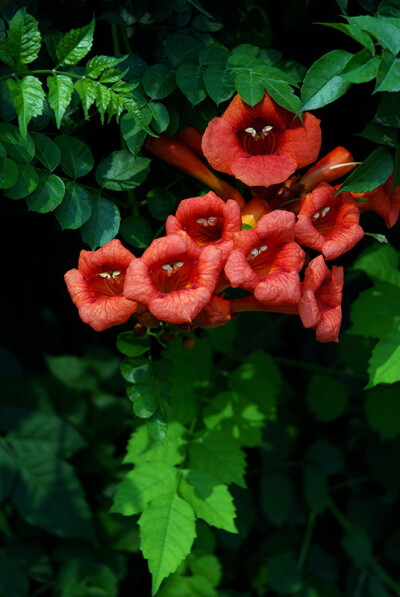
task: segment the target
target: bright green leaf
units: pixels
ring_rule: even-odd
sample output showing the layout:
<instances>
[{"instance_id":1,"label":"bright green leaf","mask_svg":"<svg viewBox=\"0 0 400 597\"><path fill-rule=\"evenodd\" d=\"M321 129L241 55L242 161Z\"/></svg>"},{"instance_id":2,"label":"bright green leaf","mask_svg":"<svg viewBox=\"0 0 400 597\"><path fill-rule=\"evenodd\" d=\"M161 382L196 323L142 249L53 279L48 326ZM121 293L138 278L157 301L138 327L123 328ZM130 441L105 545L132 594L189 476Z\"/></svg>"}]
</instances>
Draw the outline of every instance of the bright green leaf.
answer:
<instances>
[{"instance_id":1,"label":"bright green leaf","mask_svg":"<svg viewBox=\"0 0 400 597\"><path fill-rule=\"evenodd\" d=\"M62 203L56 209L54 213L62 229L76 229L81 227L90 217L92 209L92 200L88 191L82 186L71 181L67 181L65 184L65 194Z\"/></svg>"},{"instance_id":2,"label":"bright green leaf","mask_svg":"<svg viewBox=\"0 0 400 597\"><path fill-rule=\"evenodd\" d=\"M40 213L46 213L52 211L62 202L65 192L65 186L62 180L57 176L48 172L39 172L39 181L34 191L26 198L26 202L30 210Z\"/></svg>"},{"instance_id":3,"label":"bright green leaf","mask_svg":"<svg viewBox=\"0 0 400 597\"><path fill-rule=\"evenodd\" d=\"M127 56L125 55L117 57L104 55L97 55L89 60L86 65L86 75L96 79L99 77L104 70L114 67L126 60Z\"/></svg>"},{"instance_id":4,"label":"bright green leaf","mask_svg":"<svg viewBox=\"0 0 400 597\"><path fill-rule=\"evenodd\" d=\"M15 185L10 188L8 188L5 194L8 198L15 199L21 199L26 197L32 193L36 188L39 182L39 176L35 169L29 164L18 164L19 172L19 176L18 180ZM6 161L11 162L11 159Z\"/></svg>"},{"instance_id":5,"label":"bright green leaf","mask_svg":"<svg viewBox=\"0 0 400 597\"><path fill-rule=\"evenodd\" d=\"M163 104L159 103L155 103L151 102L148 106L150 109L153 116L151 123L153 130L157 133L161 133L165 131L168 127L170 123L170 118L169 113L167 109Z\"/></svg>"},{"instance_id":6,"label":"bright green leaf","mask_svg":"<svg viewBox=\"0 0 400 597\"><path fill-rule=\"evenodd\" d=\"M98 88L100 84L88 78L84 78L75 82L75 89L80 97L84 113L86 120L88 117L88 112L93 103L95 103L98 96Z\"/></svg>"},{"instance_id":7,"label":"bright green leaf","mask_svg":"<svg viewBox=\"0 0 400 597\"><path fill-rule=\"evenodd\" d=\"M17 63L26 64L30 63L36 59L39 53L41 45L41 37L36 19L26 12L26 7L21 7L16 13L9 23L8 36L8 43L9 51L15 59Z\"/></svg>"},{"instance_id":8,"label":"bright green leaf","mask_svg":"<svg viewBox=\"0 0 400 597\"><path fill-rule=\"evenodd\" d=\"M120 222L120 214L117 206L112 202L98 195L92 198L93 203L91 215L89 219L83 226L81 230L82 239L90 245L92 251L112 240L118 233Z\"/></svg>"},{"instance_id":9,"label":"bright green leaf","mask_svg":"<svg viewBox=\"0 0 400 597\"><path fill-rule=\"evenodd\" d=\"M372 278L400 286L400 271L398 270L399 266L400 255L396 249L390 245L380 246L382 247L373 246L362 253L355 262L353 266L356 269L363 271Z\"/></svg>"},{"instance_id":10,"label":"bright green leaf","mask_svg":"<svg viewBox=\"0 0 400 597\"><path fill-rule=\"evenodd\" d=\"M54 113L56 121L57 128L60 128L62 119L71 100L74 89L74 86L72 80L69 76L64 75L55 74L47 78L47 85L49 89L48 101Z\"/></svg>"},{"instance_id":11,"label":"bright green leaf","mask_svg":"<svg viewBox=\"0 0 400 597\"><path fill-rule=\"evenodd\" d=\"M350 174L340 188L340 192L347 191L351 191L356 193L360 193L372 190L387 181L393 170L393 155L389 148L385 147L379 147L370 154L367 159Z\"/></svg>"},{"instance_id":12,"label":"bright green leaf","mask_svg":"<svg viewBox=\"0 0 400 597\"><path fill-rule=\"evenodd\" d=\"M12 102L18 114L18 121L21 133L25 139L28 125L32 118L43 113L43 104L45 97L41 82L37 77L29 75L24 77L20 80L8 79L7 81L10 91Z\"/></svg>"},{"instance_id":13,"label":"bright green leaf","mask_svg":"<svg viewBox=\"0 0 400 597\"><path fill-rule=\"evenodd\" d=\"M137 187L144 181L148 174L150 161L148 158L138 157L133 156L127 149L114 152L99 163L96 170L96 179L99 185L111 190L118 191L126 191Z\"/></svg>"},{"instance_id":14,"label":"bright green leaf","mask_svg":"<svg viewBox=\"0 0 400 597\"><path fill-rule=\"evenodd\" d=\"M370 81L376 77L380 63L380 58L376 56L371 57L368 50L363 50L351 58L347 65L340 74L341 78L351 83L356 83L358 84Z\"/></svg>"},{"instance_id":15,"label":"bright green leaf","mask_svg":"<svg viewBox=\"0 0 400 597\"><path fill-rule=\"evenodd\" d=\"M98 84L97 83L96 100L95 104L100 114L101 119L101 123L104 124L105 114L107 110L110 103L111 93L110 89L104 85Z\"/></svg>"},{"instance_id":16,"label":"bright green leaf","mask_svg":"<svg viewBox=\"0 0 400 597\"><path fill-rule=\"evenodd\" d=\"M90 172L94 165L94 158L90 148L78 138L66 135L61 135L55 138L55 141L61 153L61 167L66 175L74 179L84 176Z\"/></svg>"},{"instance_id":17,"label":"bright green leaf","mask_svg":"<svg viewBox=\"0 0 400 597\"><path fill-rule=\"evenodd\" d=\"M93 41L93 36L95 23L94 18L88 25L78 29L73 29L64 35L57 44L56 51L58 62L58 66L72 66L78 63L91 49Z\"/></svg>"},{"instance_id":18,"label":"bright green leaf","mask_svg":"<svg viewBox=\"0 0 400 597\"><path fill-rule=\"evenodd\" d=\"M367 387L370 388L380 383L384 383L391 384L400 381L400 347L399 343L400 335L400 330L397 331L397 336L391 340L389 339L383 339L378 341L373 350L369 363L368 374L369 372L369 382Z\"/></svg>"}]
</instances>

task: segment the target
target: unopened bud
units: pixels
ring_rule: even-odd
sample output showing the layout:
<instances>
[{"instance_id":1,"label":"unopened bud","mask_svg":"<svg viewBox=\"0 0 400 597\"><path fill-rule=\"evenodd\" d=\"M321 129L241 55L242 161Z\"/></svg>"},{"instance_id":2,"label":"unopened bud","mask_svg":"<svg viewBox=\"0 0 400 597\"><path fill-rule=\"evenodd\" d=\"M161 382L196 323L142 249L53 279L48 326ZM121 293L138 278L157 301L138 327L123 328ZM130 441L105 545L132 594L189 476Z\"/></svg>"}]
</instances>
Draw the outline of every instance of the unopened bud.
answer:
<instances>
[{"instance_id":1,"label":"unopened bud","mask_svg":"<svg viewBox=\"0 0 400 597\"><path fill-rule=\"evenodd\" d=\"M134 333L136 336L141 337L145 336L147 331L145 327L141 324L140 323L136 323L133 329Z\"/></svg>"},{"instance_id":2,"label":"unopened bud","mask_svg":"<svg viewBox=\"0 0 400 597\"><path fill-rule=\"evenodd\" d=\"M191 337L183 337L182 340L182 348L187 351L192 351L195 347L195 340Z\"/></svg>"}]
</instances>

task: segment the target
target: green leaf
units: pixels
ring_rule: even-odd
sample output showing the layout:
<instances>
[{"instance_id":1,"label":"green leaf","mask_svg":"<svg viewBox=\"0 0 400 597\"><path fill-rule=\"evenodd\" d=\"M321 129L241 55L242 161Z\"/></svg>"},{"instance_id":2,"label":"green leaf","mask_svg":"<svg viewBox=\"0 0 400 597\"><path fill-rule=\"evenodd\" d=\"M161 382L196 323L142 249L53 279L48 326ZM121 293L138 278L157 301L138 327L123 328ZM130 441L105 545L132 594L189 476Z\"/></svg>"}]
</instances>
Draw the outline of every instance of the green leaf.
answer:
<instances>
[{"instance_id":1,"label":"green leaf","mask_svg":"<svg viewBox=\"0 0 400 597\"><path fill-rule=\"evenodd\" d=\"M48 172L39 172L39 181L35 190L26 198L26 202L30 210L40 213L47 213L54 210L62 201L65 193L65 187L63 181L57 176Z\"/></svg>"},{"instance_id":2,"label":"green leaf","mask_svg":"<svg viewBox=\"0 0 400 597\"><path fill-rule=\"evenodd\" d=\"M119 334L117 338L117 348L123 355L134 357L142 355L150 349L150 338L148 337L140 338L134 334L134 332L127 331Z\"/></svg>"},{"instance_id":3,"label":"green leaf","mask_svg":"<svg viewBox=\"0 0 400 597\"><path fill-rule=\"evenodd\" d=\"M317 374L313 374L310 380L307 390L307 404L309 409L314 415L317 421L328 423L337 419L346 411L348 397L346 386L339 380L334 377Z\"/></svg>"},{"instance_id":4,"label":"green leaf","mask_svg":"<svg viewBox=\"0 0 400 597\"><path fill-rule=\"evenodd\" d=\"M362 83L370 81L376 77L380 63L380 58L376 56L371 57L368 50L363 50L351 58L347 65L340 74L341 78L351 83Z\"/></svg>"},{"instance_id":5,"label":"green leaf","mask_svg":"<svg viewBox=\"0 0 400 597\"><path fill-rule=\"evenodd\" d=\"M20 171L18 165L15 161L10 158L0 157L0 189L8 189L14 186L18 182L20 175Z\"/></svg>"},{"instance_id":6,"label":"green leaf","mask_svg":"<svg viewBox=\"0 0 400 597\"><path fill-rule=\"evenodd\" d=\"M378 432L381 439L384 440L395 437L400 434L400 403L398 387L385 387L375 388L368 391L366 395L365 406L366 417L369 425L372 429Z\"/></svg>"},{"instance_id":7,"label":"green leaf","mask_svg":"<svg viewBox=\"0 0 400 597\"><path fill-rule=\"evenodd\" d=\"M130 383L136 383L146 377L151 373L151 368L152 364L149 358L143 357L128 357L122 361L121 366L121 373L124 379Z\"/></svg>"},{"instance_id":8,"label":"green leaf","mask_svg":"<svg viewBox=\"0 0 400 597\"><path fill-rule=\"evenodd\" d=\"M199 59L199 64L203 66L219 66L224 67L228 58L229 54L227 49L218 45L213 45L205 48L200 52Z\"/></svg>"},{"instance_id":9,"label":"green leaf","mask_svg":"<svg viewBox=\"0 0 400 597\"><path fill-rule=\"evenodd\" d=\"M125 142L130 152L135 156L138 154L146 138L146 131L141 128L129 114L125 114L122 118L120 122L120 129Z\"/></svg>"},{"instance_id":10,"label":"green leaf","mask_svg":"<svg viewBox=\"0 0 400 597\"><path fill-rule=\"evenodd\" d=\"M118 207L112 202L98 195L92 199L92 211L89 220L85 223L81 229L81 235L84 242L88 243L92 250L94 250L110 241L117 235L120 224L120 215Z\"/></svg>"},{"instance_id":11,"label":"green leaf","mask_svg":"<svg viewBox=\"0 0 400 597\"><path fill-rule=\"evenodd\" d=\"M18 597L24 597L28 596L29 586L29 581L28 577L24 571L23 565L18 562L18 560L11 557L2 549L0 552L0 594Z\"/></svg>"},{"instance_id":12,"label":"green leaf","mask_svg":"<svg viewBox=\"0 0 400 597\"><path fill-rule=\"evenodd\" d=\"M307 450L306 455L311 460L324 472L331 475L338 473L343 469L344 465L343 453L339 448L326 439L322 438L311 445Z\"/></svg>"},{"instance_id":13,"label":"green leaf","mask_svg":"<svg viewBox=\"0 0 400 597\"><path fill-rule=\"evenodd\" d=\"M158 409L161 393L156 379L150 374L145 379L137 381L135 384L127 387L127 392L130 399L133 403L133 411L135 415L141 418L150 419L155 414Z\"/></svg>"},{"instance_id":14,"label":"green leaf","mask_svg":"<svg viewBox=\"0 0 400 597\"><path fill-rule=\"evenodd\" d=\"M400 286L400 273L398 270L400 257L398 251L390 245L380 247L374 246L364 251L355 262L353 266L356 269L363 271L373 279L385 281L395 285Z\"/></svg>"},{"instance_id":15,"label":"green leaf","mask_svg":"<svg viewBox=\"0 0 400 597\"><path fill-rule=\"evenodd\" d=\"M12 102L17 112L19 126L22 136L26 137L28 125L32 118L43 113L43 105L45 97L41 82L37 77L29 75L20 80L16 80L9 78L7 81L11 96Z\"/></svg>"},{"instance_id":16,"label":"green leaf","mask_svg":"<svg viewBox=\"0 0 400 597\"><path fill-rule=\"evenodd\" d=\"M11 450L5 448L6 444L4 441L4 444L0 445L0 474L2 481L0 488L0 504L6 500L11 492L13 488L15 482L16 476L16 462ZM0 582L0 588L1 586L1 580Z\"/></svg>"},{"instance_id":17,"label":"green leaf","mask_svg":"<svg viewBox=\"0 0 400 597\"><path fill-rule=\"evenodd\" d=\"M31 161L35 153L35 146L32 138L28 135L24 139L18 127L6 122L0 122L0 141L3 145L9 157L21 163L26 163Z\"/></svg>"},{"instance_id":18,"label":"green leaf","mask_svg":"<svg viewBox=\"0 0 400 597\"><path fill-rule=\"evenodd\" d=\"M340 188L340 192L347 191L351 191L356 193L360 193L373 190L386 181L392 173L394 164L392 152L388 147L379 147L370 154L369 157L350 174Z\"/></svg>"},{"instance_id":19,"label":"green leaf","mask_svg":"<svg viewBox=\"0 0 400 597\"><path fill-rule=\"evenodd\" d=\"M176 75L176 81L178 86L193 106L197 105L207 97L207 93L205 87L204 87L202 67L192 64L181 64L178 69Z\"/></svg>"},{"instance_id":20,"label":"green leaf","mask_svg":"<svg viewBox=\"0 0 400 597\"><path fill-rule=\"evenodd\" d=\"M55 141L61 153L61 167L64 173L74 179L84 176L90 172L94 165L94 158L92 153L90 147L83 142L78 138L65 135L61 135L55 138Z\"/></svg>"},{"instance_id":21,"label":"green leaf","mask_svg":"<svg viewBox=\"0 0 400 597\"><path fill-rule=\"evenodd\" d=\"M238 73L235 78L235 85L238 93L243 101L251 106L255 105L260 101L261 101L265 94L265 88L260 76L259 76L248 69Z\"/></svg>"},{"instance_id":22,"label":"green leaf","mask_svg":"<svg viewBox=\"0 0 400 597\"><path fill-rule=\"evenodd\" d=\"M275 556L271 557L267 559L268 581L268 585L279 594L288 595L292 595L298 592L302 588L301 573L297 565L295 558L291 552L285 552Z\"/></svg>"},{"instance_id":23,"label":"green leaf","mask_svg":"<svg viewBox=\"0 0 400 597\"><path fill-rule=\"evenodd\" d=\"M169 68L160 64L155 64L146 69L143 75L142 82L145 92L154 100L158 100L163 99L171 94L174 90L176 86L175 77Z\"/></svg>"},{"instance_id":24,"label":"green leaf","mask_svg":"<svg viewBox=\"0 0 400 597\"><path fill-rule=\"evenodd\" d=\"M389 49L396 56L400 50L400 27L393 24L392 19L381 18L377 18L367 15L363 16L347 17L349 24L358 26L361 29L367 32L379 42L383 48Z\"/></svg>"},{"instance_id":25,"label":"green leaf","mask_svg":"<svg viewBox=\"0 0 400 597\"><path fill-rule=\"evenodd\" d=\"M54 213L62 229L75 229L79 228L88 221L92 211L92 200L88 191L82 186L71 181L66 181L65 186L65 194L62 203L56 209Z\"/></svg>"},{"instance_id":26,"label":"green leaf","mask_svg":"<svg viewBox=\"0 0 400 597\"><path fill-rule=\"evenodd\" d=\"M188 559L188 564L193 575L198 575L198 577L202 577L208 581L212 587L216 587L220 583L222 576L222 567L220 562L214 554L208 553L203 553L203 549L197 549L195 548L190 555Z\"/></svg>"},{"instance_id":27,"label":"green leaf","mask_svg":"<svg viewBox=\"0 0 400 597\"><path fill-rule=\"evenodd\" d=\"M38 27L37 21L30 15L26 11L26 6L19 9L9 23L8 36L8 47L9 51L15 59L17 63L23 64L27 64L35 60L38 56L41 45L41 36Z\"/></svg>"},{"instance_id":28,"label":"green leaf","mask_svg":"<svg viewBox=\"0 0 400 597\"><path fill-rule=\"evenodd\" d=\"M301 92L302 111L316 109L324 106L334 101L343 95L347 91L350 86L349 82L343 80L339 75L354 55L343 50L334 50L324 55L313 64L307 72L304 80Z\"/></svg>"},{"instance_id":29,"label":"green leaf","mask_svg":"<svg viewBox=\"0 0 400 597\"><path fill-rule=\"evenodd\" d=\"M206 90L208 94L217 105L231 98L235 91L235 83L232 71L226 70L221 66L217 65L211 65L203 72L203 78Z\"/></svg>"},{"instance_id":30,"label":"green leaf","mask_svg":"<svg viewBox=\"0 0 400 597\"><path fill-rule=\"evenodd\" d=\"M74 85L72 79L66 75L55 74L47 78L47 84L49 91L48 100L55 116L57 128L60 128L62 119L68 106L70 103L74 89Z\"/></svg>"},{"instance_id":31,"label":"green leaf","mask_svg":"<svg viewBox=\"0 0 400 597\"><path fill-rule=\"evenodd\" d=\"M107 83L115 83L122 80L122 79L126 74L129 70L129 68L128 68L123 71L117 68L109 68L104 71L101 75L99 81L104 84Z\"/></svg>"},{"instance_id":32,"label":"green leaf","mask_svg":"<svg viewBox=\"0 0 400 597\"><path fill-rule=\"evenodd\" d=\"M380 124L387 126L400 127L400 93L399 92L395 93L382 93L382 99L378 106L377 112L375 118Z\"/></svg>"},{"instance_id":33,"label":"green leaf","mask_svg":"<svg viewBox=\"0 0 400 597\"><path fill-rule=\"evenodd\" d=\"M219 394L213 398L211 403L203 410L203 417L205 425L208 429L217 429L223 431L238 441L241 446L247 446L252 447L263 444L261 435L264 421L264 416L257 406L245 396L233 391L227 391Z\"/></svg>"},{"instance_id":34,"label":"green leaf","mask_svg":"<svg viewBox=\"0 0 400 597\"><path fill-rule=\"evenodd\" d=\"M88 117L88 112L93 103L98 99L98 89L100 84L88 78L84 78L75 82L75 89L80 97L84 113L86 120Z\"/></svg>"},{"instance_id":35,"label":"green leaf","mask_svg":"<svg viewBox=\"0 0 400 597\"><path fill-rule=\"evenodd\" d=\"M380 145L387 145L395 149L397 141L397 130L393 127L384 126L374 121L370 121L359 135L360 136Z\"/></svg>"},{"instance_id":36,"label":"green leaf","mask_svg":"<svg viewBox=\"0 0 400 597\"><path fill-rule=\"evenodd\" d=\"M186 34L178 33L167 38L166 43L166 49L168 57L174 67L179 64L188 63L197 64L199 53L204 47L203 43L192 37Z\"/></svg>"},{"instance_id":37,"label":"green leaf","mask_svg":"<svg viewBox=\"0 0 400 597\"><path fill-rule=\"evenodd\" d=\"M157 220L164 222L171 213L173 212L176 205L176 199L173 193L161 187L155 187L147 193L147 205L152 216Z\"/></svg>"},{"instance_id":38,"label":"green leaf","mask_svg":"<svg viewBox=\"0 0 400 597\"><path fill-rule=\"evenodd\" d=\"M198 432L189 446L190 469L200 469L210 473L223 483L229 484L234 483L242 487L246 487L244 479L245 463L245 454L240 448L237 442L225 433L217 430L208 430Z\"/></svg>"},{"instance_id":39,"label":"green leaf","mask_svg":"<svg viewBox=\"0 0 400 597\"><path fill-rule=\"evenodd\" d=\"M93 41L93 37L95 22L94 18L88 25L78 29L73 29L67 33L61 38L56 47L56 53L58 61L58 66L72 66L78 63L82 58L86 56L91 49Z\"/></svg>"},{"instance_id":40,"label":"green leaf","mask_svg":"<svg viewBox=\"0 0 400 597\"><path fill-rule=\"evenodd\" d=\"M152 461L136 466L134 470L130 471L118 485L110 512L129 516L140 513L150 501L164 494L174 492L177 482L178 469L162 461Z\"/></svg>"},{"instance_id":41,"label":"green leaf","mask_svg":"<svg viewBox=\"0 0 400 597\"><path fill-rule=\"evenodd\" d=\"M20 475L12 493L12 501L17 510L24 520L49 532L58 536L72 538L76 537L87 539L92 537L92 532L89 509L85 499L81 485L71 465L45 452L32 452L20 451L18 456Z\"/></svg>"},{"instance_id":42,"label":"green leaf","mask_svg":"<svg viewBox=\"0 0 400 597\"><path fill-rule=\"evenodd\" d=\"M162 444L154 440L149 434L145 425L138 428L132 435L128 443L127 450L127 454L124 459L124 463L140 464L144 462L161 460L172 465L180 464L185 458L186 453L185 446L187 442L186 434L186 430L181 424L176 421L171 421L168 426L168 430L165 439Z\"/></svg>"},{"instance_id":43,"label":"green leaf","mask_svg":"<svg viewBox=\"0 0 400 597\"><path fill-rule=\"evenodd\" d=\"M96 170L96 179L99 185L108 189L115 191L126 191L137 187L145 180L148 174L150 161L148 158L138 157L133 156L127 149L114 152L100 162Z\"/></svg>"},{"instance_id":44,"label":"green leaf","mask_svg":"<svg viewBox=\"0 0 400 597\"><path fill-rule=\"evenodd\" d=\"M374 347L369 363L368 374L369 372L369 382L367 388L370 388L380 383L384 383L391 384L400 381L400 348L399 344L400 330L398 330L397 337L392 340L388 339L382 339Z\"/></svg>"},{"instance_id":45,"label":"green leaf","mask_svg":"<svg viewBox=\"0 0 400 597\"><path fill-rule=\"evenodd\" d=\"M231 494L229 492L227 487L206 471L193 469L184 471L179 486L180 493L184 500L190 504L194 511L197 517L202 519L210 525L232 533L238 533L234 520L236 516L236 511Z\"/></svg>"},{"instance_id":46,"label":"green leaf","mask_svg":"<svg viewBox=\"0 0 400 597\"><path fill-rule=\"evenodd\" d=\"M374 43L369 34L365 32L357 26L349 24L343 23L329 23L326 22L322 23L318 23L318 24L333 28L344 33L365 47L369 51L370 55L375 55L375 48Z\"/></svg>"},{"instance_id":47,"label":"green leaf","mask_svg":"<svg viewBox=\"0 0 400 597\"><path fill-rule=\"evenodd\" d=\"M38 160L51 172L59 165L61 158L61 154L59 149L52 139L51 139L46 135L42 133L38 132L31 132L30 135L33 140L35 144L35 155Z\"/></svg>"},{"instance_id":48,"label":"green leaf","mask_svg":"<svg viewBox=\"0 0 400 597\"><path fill-rule=\"evenodd\" d=\"M343 547L355 565L360 568L367 566L372 556L372 546L373 548L372 540L364 529L353 527L350 528L345 536L342 540Z\"/></svg>"},{"instance_id":49,"label":"green leaf","mask_svg":"<svg viewBox=\"0 0 400 597\"><path fill-rule=\"evenodd\" d=\"M157 594L157 597L175 597L179 595L179 597L216 597L217 594L215 590L208 580L203 576L196 575L188 576L182 576L177 573L172 575L164 581L160 589ZM229 597L234 594L223 592L220 596Z\"/></svg>"},{"instance_id":50,"label":"green leaf","mask_svg":"<svg viewBox=\"0 0 400 597\"><path fill-rule=\"evenodd\" d=\"M156 593L163 579L176 570L179 565L189 553L196 535L194 513L190 505L172 492L155 498L144 510L138 522L140 528L141 544L143 555L148 561L149 569L152 575L152 595Z\"/></svg>"},{"instance_id":51,"label":"green leaf","mask_svg":"<svg viewBox=\"0 0 400 597\"><path fill-rule=\"evenodd\" d=\"M306 502L311 510L319 514L323 513L326 507L328 498L328 490L326 474L320 469L313 465L306 465L304 469L304 497Z\"/></svg>"},{"instance_id":52,"label":"green leaf","mask_svg":"<svg viewBox=\"0 0 400 597\"><path fill-rule=\"evenodd\" d=\"M97 55L89 60L86 65L86 75L91 77L95 79L99 77L104 70L115 67L116 66L127 59L127 55L117 57L104 55Z\"/></svg>"},{"instance_id":53,"label":"green leaf","mask_svg":"<svg viewBox=\"0 0 400 597\"><path fill-rule=\"evenodd\" d=\"M382 53L382 57L380 62L379 69L376 76L376 86L373 92L395 92L400 91L400 60L393 55L390 51L384 50Z\"/></svg>"},{"instance_id":54,"label":"green leaf","mask_svg":"<svg viewBox=\"0 0 400 597\"><path fill-rule=\"evenodd\" d=\"M295 95L294 96L294 91L291 86L287 83L283 81L279 81L271 79L265 79L264 84L265 88L269 94L279 105L288 110L295 113L299 111L301 102L299 98Z\"/></svg>"},{"instance_id":55,"label":"green leaf","mask_svg":"<svg viewBox=\"0 0 400 597\"><path fill-rule=\"evenodd\" d=\"M124 240L133 246L139 248L146 249L153 239L153 231L148 221L144 218L140 216L135 216L133 215L126 218L122 221L120 232Z\"/></svg>"},{"instance_id":56,"label":"green leaf","mask_svg":"<svg viewBox=\"0 0 400 597\"><path fill-rule=\"evenodd\" d=\"M36 188L39 182L39 176L35 169L29 164L18 164L19 172L19 176L18 180L15 185L14 185L5 192L5 196L12 199L21 199L26 197L32 193Z\"/></svg>"},{"instance_id":57,"label":"green leaf","mask_svg":"<svg viewBox=\"0 0 400 597\"><path fill-rule=\"evenodd\" d=\"M353 323L350 333L362 335L366 337L383 338L391 341L396 339L399 332L400 318L400 287L381 281L377 281L375 287L362 292L354 303L351 316Z\"/></svg>"},{"instance_id":58,"label":"green leaf","mask_svg":"<svg viewBox=\"0 0 400 597\"><path fill-rule=\"evenodd\" d=\"M101 123L104 124L105 114L107 110L110 103L111 93L110 89L103 85L99 84L97 85L96 100L96 107L100 114L101 119Z\"/></svg>"},{"instance_id":59,"label":"green leaf","mask_svg":"<svg viewBox=\"0 0 400 597\"><path fill-rule=\"evenodd\" d=\"M167 109L163 104L159 103L155 103L151 102L153 103L148 104L149 107L153 116L151 123L151 125L155 132L160 133L164 132L168 127L170 123L170 118L169 113Z\"/></svg>"},{"instance_id":60,"label":"green leaf","mask_svg":"<svg viewBox=\"0 0 400 597\"><path fill-rule=\"evenodd\" d=\"M277 472L265 474L261 477L261 506L262 510L270 522L274 525L281 526L287 522L294 493L294 488L291 479L284 473Z\"/></svg>"}]
</instances>

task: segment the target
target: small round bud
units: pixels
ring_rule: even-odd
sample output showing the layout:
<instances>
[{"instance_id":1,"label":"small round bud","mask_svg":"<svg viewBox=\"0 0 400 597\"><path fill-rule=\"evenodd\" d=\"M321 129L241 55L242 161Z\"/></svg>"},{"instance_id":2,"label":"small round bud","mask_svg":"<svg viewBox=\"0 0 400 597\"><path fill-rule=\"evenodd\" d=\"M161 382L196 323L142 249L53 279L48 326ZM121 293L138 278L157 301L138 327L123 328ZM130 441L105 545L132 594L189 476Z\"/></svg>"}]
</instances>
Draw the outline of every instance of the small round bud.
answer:
<instances>
[{"instance_id":1,"label":"small round bud","mask_svg":"<svg viewBox=\"0 0 400 597\"><path fill-rule=\"evenodd\" d=\"M136 323L133 329L135 335L139 337L141 337L145 336L147 331L146 328L146 327L139 323Z\"/></svg>"},{"instance_id":2,"label":"small round bud","mask_svg":"<svg viewBox=\"0 0 400 597\"><path fill-rule=\"evenodd\" d=\"M191 337L187 337L187 336L182 338L182 348L187 351L192 351L195 347L195 340Z\"/></svg>"}]
</instances>

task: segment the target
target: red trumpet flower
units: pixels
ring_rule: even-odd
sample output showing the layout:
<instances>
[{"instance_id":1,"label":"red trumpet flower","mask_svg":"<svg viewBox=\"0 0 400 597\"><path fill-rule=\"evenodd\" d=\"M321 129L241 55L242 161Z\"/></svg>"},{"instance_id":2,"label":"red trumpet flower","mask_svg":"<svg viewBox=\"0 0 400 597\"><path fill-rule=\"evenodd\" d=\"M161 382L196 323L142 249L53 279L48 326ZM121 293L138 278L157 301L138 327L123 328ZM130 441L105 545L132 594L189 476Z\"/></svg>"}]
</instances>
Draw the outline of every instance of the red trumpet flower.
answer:
<instances>
[{"instance_id":1,"label":"red trumpet flower","mask_svg":"<svg viewBox=\"0 0 400 597\"><path fill-rule=\"evenodd\" d=\"M398 186L391 192L390 191L392 184L393 176L390 176L388 180L382 185L371 191L357 194L358 193L351 193L356 200L360 211L374 211L380 215L384 220L388 228L394 227L399 217L400 205L400 185Z\"/></svg>"},{"instance_id":2,"label":"red trumpet flower","mask_svg":"<svg viewBox=\"0 0 400 597\"><path fill-rule=\"evenodd\" d=\"M183 230L201 247L212 245L216 246L222 251L224 263L233 247L233 239L234 233L242 230L242 223L240 213L240 208L236 202L230 199L226 203L211 191L204 196L189 198L180 202L175 216L168 216L166 223L167 235Z\"/></svg>"},{"instance_id":3,"label":"red trumpet flower","mask_svg":"<svg viewBox=\"0 0 400 597\"><path fill-rule=\"evenodd\" d=\"M96 251L81 251L79 259L78 269L71 269L64 275L68 290L74 303L78 308L81 319L95 330L101 331L115 325L125 323L137 309L137 303L127 299L122 294L125 276L128 266L135 258L132 253L123 247L119 240L114 239Z\"/></svg>"},{"instance_id":4,"label":"red trumpet flower","mask_svg":"<svg viewBox=\"0 0 400 597\"><path fill-rule=\"evenodd\" d=\"M218 196L225 200L232 199L236 200L241 207L246 203L240 193L228 183L217 178L203 163L184 142L175 136L168 137L162 133L158 138L152 137L148 137L146 143L146 148L155 155L167 163L181 170L206 184L218 194Z\"/></svg>"},{"instance_id":5,"label":"red trumpet flower","mask_svg":"<svg viewBox=\"0 0 400 597\"><path fill-rule=\"evenodd\" d=\"M237 94L222 116L212 119L203 136L202 147L204 155L213 168L234 176L249 186L268 186L283 182L299 168L306 166L316 160L319 152L321 141L320 121L308 112L303 114L303 124L299 118L293 119L294 115L274 102L266 92L263 99L253 107L246 104Z\"/></svg>"},{"instance_id":6,"label":"red trumpet flower","mask_svg":"<svg viewBox=\"0 0 400 597\"><path fill-rule=\"evenodd\" d=\"M306 172L302 177L300 181L305 192L309 192L322 182L330 183L345 175L354 168L356 164L352 155L348 150L341 146L338 146L319 160L310 168Z\"/></svg>"},{"instance_id":7,"label":"red trumpet flower","mask_svg":"<svg viewBox=\"0 0 400 597\"><path fill-rule=\"evenodd\" d=\"M235 234L234 241L234 247L225 266L225 273L233 287L240 287L254 293L256 299L268 305L278 305L282 303L297 303L300 298L300 281L298 273L302 268L304 261L304 252L294 240L294 231L295 215L285 211L277 210L262 217L254 230L247 230Z\"/></svg>"},{"instance_id":8,"label":"red trumpet flower","mask_svg":"<svg viewBox=\"0 0 400 597\"><path fill-rule=\"evenodd\" d=\"M360 213L356 202L348 192L341 193L334 199L335 189L326 183L320 183L313 191L302 198L300 210L295 227L296 242L316 250L322 252L326 259L334 259L352 248L364 236L364 231L359 225Z\"/></svg>"},{"instance_id":9,"label":"red trumpet flower","mask_svg":"<svg viewBox=\"0 0 400 597\"><path fill-rule=\"evenodd\" d=\"M338 335L340 328L342 316L341 306L343 282L343 268L334 266L331 273L327 266L321 254L309 263L305 273L302 296L298 306L299 313L304 327L311 328L316 330L316 339L321 342L338 342Z\"/></svg>"},{"instance_id":10,"label":"red trumpet flower","mask_svg":"<svg viewBox=\"0 0 400 597\"><path fill-rule=\"evenodd\" d=\"M203 251L184 231L154 240L139 260L135 259L127 271L124 288L124 295L129 299L139 301L147 305L149 310L157 319L175 324L190 323L210 301L221 271L222 255L221 251L213 246L206 246Z\"/></svg>"}]
</instances>

